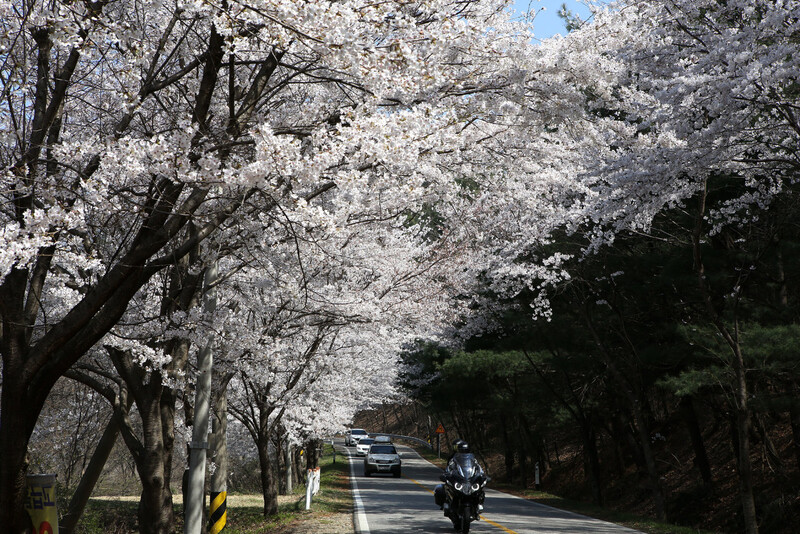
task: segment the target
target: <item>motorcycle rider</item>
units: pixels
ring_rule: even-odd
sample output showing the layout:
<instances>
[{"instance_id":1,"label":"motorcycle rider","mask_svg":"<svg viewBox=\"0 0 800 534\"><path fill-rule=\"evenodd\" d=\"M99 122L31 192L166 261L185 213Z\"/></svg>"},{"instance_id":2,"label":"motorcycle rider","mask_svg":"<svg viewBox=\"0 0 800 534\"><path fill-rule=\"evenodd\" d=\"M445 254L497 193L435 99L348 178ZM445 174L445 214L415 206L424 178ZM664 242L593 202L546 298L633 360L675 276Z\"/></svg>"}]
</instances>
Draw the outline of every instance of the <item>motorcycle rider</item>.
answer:
<instances>
[{"instance_id":1,"label":"motorcycle rider","mask_svg":"<svg viewBox=\"0 0 800 534\"><path fill-rule=\"evenodd\" d=\"M458 446L463 443L466 443L461 439L457 439L452 442L451 452L448 457L447 460L447 464L451 463L450 462L453 458L458 452Z\"/></svg>"},{"instance_id":2,"label":"motorcycle rider","mask_svg":"<svg viewBox=\"0 0 800 534\"><path fill-rule=\"evenodd\" d=\"M478 471L480 472L484 471L471 451L469 444L465 441L459 440L455 453L450 460L446 469L446 473L455 472L458 468L458 464L468 461L475 465ZM481 488L479 495L478 513L483 512L483 504L485 497L485 493Z\"/></svg>"},{"instance_id":3,"label":"motorcycle rider","mask_svg":"<svg viewBox=\"0 0 800 534\"><path fill-rule=\"evenodd\" d=\"M477 468L479 472L483 471L474 455L471 451L468 443L464 440L458 439L453 442L454 450L449 457L447 466L445 469L445 475L449 475L458 471L458 465L466 463L472 463ZM445 490L443 484L438 484L435 488L434 492L435 502L442 510L445 502ZM483 505L485 497L485 492L481 489L479 495L478 513L483 512Z\"/></svg>"},{"instance_id":4,"label":"motorcycle rider","mask_svg":"<svg viewBox=\"0 0 800 534\"><path fill-rule=\"evenodd\" d=\"M437 484L434 489L434 494L435 502L441 510L445 501L445 492L443 484ZM451 451L447 459L447 467L444 471L447 473L451 462L456 454L458 454L458 446L465 441L459 438L451 442Z\"/></svg>"}]
</instances>

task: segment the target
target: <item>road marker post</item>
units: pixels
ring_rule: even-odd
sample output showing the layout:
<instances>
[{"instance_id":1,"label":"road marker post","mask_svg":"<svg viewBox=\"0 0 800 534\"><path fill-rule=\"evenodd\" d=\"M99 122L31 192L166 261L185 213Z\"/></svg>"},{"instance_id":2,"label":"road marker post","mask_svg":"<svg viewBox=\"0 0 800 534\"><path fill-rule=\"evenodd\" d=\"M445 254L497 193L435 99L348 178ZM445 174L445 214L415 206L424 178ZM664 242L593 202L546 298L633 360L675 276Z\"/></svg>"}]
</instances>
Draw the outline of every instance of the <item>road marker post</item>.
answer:
<instances>
[{"instance_id":1,"label":"road marker post","mask_svg":"<svg viewBox=\"0 0 800 534\"><path fill-rule=\"evenodd\" d=\"M321 471L319 467L312 469L308 469L305 510L309 510L312 498L315 495L320 491Z\"/></svg>"},{"instance_id":2,"label":"road marker post","mask_svg":"<svg viewBox=\"0 0 800 534\"><path fill-rule=\"evenodd\" d=\"M227 513L227 491L214 492L212 491L210 495L211 499L209 510L210 534L219 534L226 527Z\"/></svg>"},{"instance_id":3,"label":"road marker post","mask_svg":"<svg viewBox=\"0 0 800 534\"><path fill-rule=\"evenodd\" d=\"M441 458L441 445L440 441L441 435L445 433L445 430L442 424L440 423L435 431L435 432L437 436L437 454L438 458Z\"/></svg>"}]
</instances>

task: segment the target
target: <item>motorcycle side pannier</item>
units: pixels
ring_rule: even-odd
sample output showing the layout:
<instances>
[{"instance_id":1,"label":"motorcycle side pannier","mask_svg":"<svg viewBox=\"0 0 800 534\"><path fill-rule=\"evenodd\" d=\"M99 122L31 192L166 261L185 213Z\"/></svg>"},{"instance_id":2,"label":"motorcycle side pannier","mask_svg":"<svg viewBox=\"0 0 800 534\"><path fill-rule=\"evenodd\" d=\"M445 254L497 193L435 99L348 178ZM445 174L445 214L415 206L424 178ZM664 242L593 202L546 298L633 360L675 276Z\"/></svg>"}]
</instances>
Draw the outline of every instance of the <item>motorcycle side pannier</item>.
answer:
<instances>
[{"instance_id":1,"label":"motorcycle side pannier","mask_svg":"<svg viewBox=\"0 0 800 534\"><path fill-rule=\"evenodd\" d=\"M441 483L435 486L434 492L434 496L435 504L441 509L446 499L444 486Z\"/></svg>"}]
</instances>

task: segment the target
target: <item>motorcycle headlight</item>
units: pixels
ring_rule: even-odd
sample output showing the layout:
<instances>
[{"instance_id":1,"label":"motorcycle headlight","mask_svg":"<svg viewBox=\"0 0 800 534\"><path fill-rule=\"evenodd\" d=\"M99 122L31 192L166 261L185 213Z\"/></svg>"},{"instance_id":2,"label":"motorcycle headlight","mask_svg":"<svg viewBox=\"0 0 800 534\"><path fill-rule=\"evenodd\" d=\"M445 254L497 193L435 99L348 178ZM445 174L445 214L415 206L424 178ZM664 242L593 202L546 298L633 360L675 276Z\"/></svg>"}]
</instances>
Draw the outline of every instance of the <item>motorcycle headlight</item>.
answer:
<instances>
[{"instance_id":1,"label":"motorcycle headlight","mask_svg":"<svg viewBox=\"0 0 800 534\"><path fill-rule=\"evenodd\" d=\"M463 484L460 482L456 482L454 485L454 486L457 491L461 491L463 487Z\"/></svg>"},{"instance_id":2,"label":"motorcycle headlight","mask_svg":"<svg viewBox=\"0 0 800 534\"><path fill-rule=\"evenodd\" d=\"M477 483L473 483L471 487L472 491L478 491L476 490L480 489L480 485Z\"/></svg>"}]
</instances>

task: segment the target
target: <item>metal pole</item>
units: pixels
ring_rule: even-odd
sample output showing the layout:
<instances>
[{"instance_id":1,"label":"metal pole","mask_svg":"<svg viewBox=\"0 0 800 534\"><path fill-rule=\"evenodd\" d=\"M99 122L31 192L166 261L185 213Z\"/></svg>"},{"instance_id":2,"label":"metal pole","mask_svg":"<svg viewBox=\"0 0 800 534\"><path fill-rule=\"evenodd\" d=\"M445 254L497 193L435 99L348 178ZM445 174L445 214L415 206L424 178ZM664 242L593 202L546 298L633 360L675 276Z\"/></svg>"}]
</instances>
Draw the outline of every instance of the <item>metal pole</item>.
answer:
<instances>
[{"instance_id":1,"label":"metal pole","mask_svg":"<svg viewBox=\"0 0 800 534\"><path fill-rule=\"evenodd\" d=\"M211 372L213 360L211 335L210 334L206 346L198 352L198 375L196 385L196 395L192 437L190 445L190 460L185 512L185 534L201 534L203 525L204 491L205 479L210 397L211 383ZM217 306L214 291L210 289L217 280L218 267L215 261L209 268L205 275L205 311L212 314Z\"/></svg>"},{"instance_id":2,"label":"metal pole","mask_svg":"<svg viewBox=\"0 0 800 534\"><path fill-rule=\"evenodd\" d=\"M227 517L227 485L228 463L226 431L227 431L227 381L224 381L218 394L215 398L215 405L214 416L212 420L212 442L214 453L213 458L216 468L211 475L210 488L209 529L210 534L220 534L226 525Z\"/></svg>"}]
</instances>

